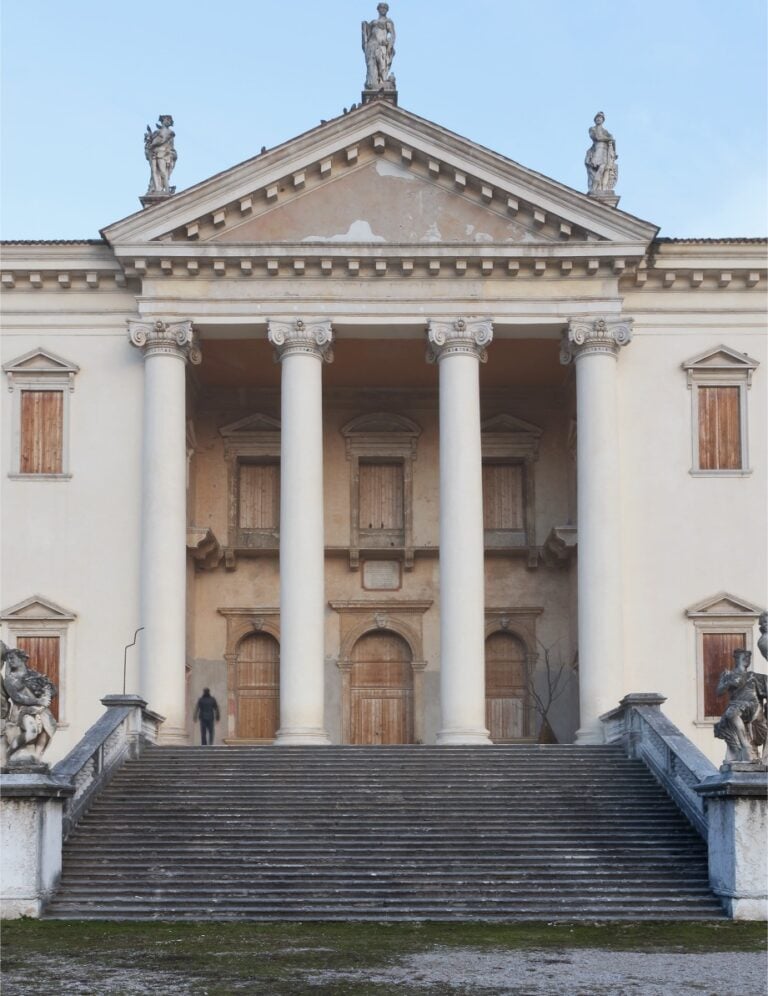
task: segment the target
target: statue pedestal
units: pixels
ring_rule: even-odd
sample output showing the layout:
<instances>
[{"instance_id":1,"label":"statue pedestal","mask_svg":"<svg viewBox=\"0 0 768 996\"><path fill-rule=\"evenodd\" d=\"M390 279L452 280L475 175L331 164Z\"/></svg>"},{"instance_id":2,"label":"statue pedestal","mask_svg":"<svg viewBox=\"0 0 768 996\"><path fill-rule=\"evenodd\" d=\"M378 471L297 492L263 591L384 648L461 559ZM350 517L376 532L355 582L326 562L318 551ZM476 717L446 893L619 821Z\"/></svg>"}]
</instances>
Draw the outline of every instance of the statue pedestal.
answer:
<instances>
[{"instance_id":1,"label":"statue pedestal","mask_svg":"<svg viewBox=\"0 0 768 996\"><path fill-rule=\"evenodd\" d=\"M139 198L143 208L147 208L168 200L175 192L176 187L171 187L168 193L161 193L157 192L149 193Z\"/></svg>"},{"instance_id":2,"label":"statue pedestal","mask_svg":"<svg viewBox=\"0 0 768 996\"><path fill-rule=\"evenodd\" d=\"M61 874L62 854L62 806L64 799L75 792L74 786L63 783L47 775L26 772L22 774L3 774L1 781L2 797L0 804L3 845L2 916L5 920L23 917L38 917L57 886Z\"/></svg>"},{"instance_id":3,"label":"statue pedestal","mask_svg":"<svg viewBox=\"0 0 768 996\"><path fill-rule=\"evenodd\" d=\"M737 920L768 920L768 852L764 846L768 832L768 776L763 762L735 763L723 765L719 773L694 788L705 800L707 813L710 884L730 917Z\"/></svg>"},{"instance_id":4,"label":"statue pedestal","mask_svg":"<svg viewBox=\"0 0 768 996\"><path fill-rule=\"evenodd\" d=\"M364 89L361 96L362 104L366 104L378 100L384 100L393 103L396 107L398 103L398 92L396 88L383 87L375 90Z\"/></svg>"},{"instance_id":5,"label":"statue pedestal","mask_svg":"<svg viewBox=\"0 0 768 996\"><path fill-rule=\"evenodd\" d=\"M597 192L593 193L591 192L586 195L595 200L605 204L610 207L617 207L621 197L614 193L604 192L605 193Z\"/></svg>"}]
</instances>

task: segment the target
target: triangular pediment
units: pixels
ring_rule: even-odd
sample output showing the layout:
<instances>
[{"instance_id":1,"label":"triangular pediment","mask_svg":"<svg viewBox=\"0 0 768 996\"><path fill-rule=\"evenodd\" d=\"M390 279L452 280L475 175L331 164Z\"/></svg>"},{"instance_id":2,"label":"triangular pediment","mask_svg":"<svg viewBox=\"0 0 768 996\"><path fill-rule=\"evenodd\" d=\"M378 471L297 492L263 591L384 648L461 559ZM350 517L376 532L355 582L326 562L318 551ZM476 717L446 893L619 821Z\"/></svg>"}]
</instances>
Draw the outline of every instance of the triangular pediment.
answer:
<instances>
[{"instance_id":1,"label":"triangular pediment","mask_svg":"<svg viewBox=\"0 0 768 996\"><path fill-rule=\"evenodd\" d=\"M421 433L421 428L412 420L399 414L386 412L375 412L358 416L343 426L340 431L344 437L377 435L381 434L413 436L418 437Z\"/></svg>"},{"instance_id":2,"label":"triangular pediment","mask_svg":"<svg viewBox=\"0 0 768 996\"><path fill-rule=\"evenodd\" d=\"M248 435L266 433L280 433L280 421L261 413L256 413L224 426L220 427L219 432L222 437L230 439L235 438L242 438Z\"/></svg>"},{"instance_id":3,"label":"triangular pediment","mask_svg":"<svg viewBox=\"0 0 768 996\"><path fill-rule=\"evenodd\" d=\"M3 371L9 374L36 374L40 373L51 374L71 374L79 372L78 366L51 352L41 348L36 348L3 365Z\"/></svg>"},{"instance_id":4,"label":"triangular pediment","mask_svg":"<svg viewBox=\"0 0 768 996\"><path fill-rule=\"evenodd\" d=\"M542 430L533 424L510 414L502 413L483 421L481 427L482 434L508 434L538 438L542 435Z\"/></svg>"},{"instance_id":5,"label":"triangular pediment","mask_svg":"<svg viewBox=\"0 0 768 996\"><path fill-rule=\"evenodd\" d=\"M713 349L710 349L693 357L682 364L684 370L723 370L721 369L751 371L759 367L759 362L746 354L738 351L726 345L721 345Z\"/></svg>"},{"instance_id":6,"label":"triangular pediment","mask_svg":"<svg viewBox=\"0 0 768 996\"><path fill-rule=\"evenodd\" d=\"M545 245L619 243L630 251L644 246L656 235L656 227L560 184L387 102L377 101L348 113L105 229L103 235L116 248L133 248L153 242L207 246L274 244L471 245Z\"/></svg>"},{"instance_id":7,"label":"triangular pediment","mask_svg":"<svg viewBox=\"0 0 768 996\"><path fill-rule=\"evenodd\" d=\"M750 602L725 592L720 592L686 609L686 615L693 618L700 617L741 617L748 616L756 620L764 610Z\"/></svg>"},{"instance_id":8,"label":"triangular pediment","mask_svg":"<svg viewBox=\"0 0 768 996\"><path fill-rule=\"evenodd\" d=\"M76 618L75 613L40 595L33 595L22 601L5 609L0 615L0 620L5 622L24 621L54 621L69 622Z\"/></svg>"}]
</instances>

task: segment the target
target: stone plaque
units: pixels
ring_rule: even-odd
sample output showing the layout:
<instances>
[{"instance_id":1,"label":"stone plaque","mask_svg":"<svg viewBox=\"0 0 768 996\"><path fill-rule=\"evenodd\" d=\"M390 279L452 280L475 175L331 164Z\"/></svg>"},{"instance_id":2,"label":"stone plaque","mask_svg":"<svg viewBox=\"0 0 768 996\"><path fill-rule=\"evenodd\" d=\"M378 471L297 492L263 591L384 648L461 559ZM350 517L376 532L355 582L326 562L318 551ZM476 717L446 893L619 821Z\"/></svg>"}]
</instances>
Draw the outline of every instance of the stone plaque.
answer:
<instances>
[{"instance_id":1,"label":"stone plaque","mask_svg":"<svg viewBox=\"0 0 768 996\"><path fill-rule=\"evenodd\" d=\"M401 566L399 562L394 560L369 560L363 562L362 573L363 588L367 590L398 590L401 585Z\"/></svg>"}]
</instances>

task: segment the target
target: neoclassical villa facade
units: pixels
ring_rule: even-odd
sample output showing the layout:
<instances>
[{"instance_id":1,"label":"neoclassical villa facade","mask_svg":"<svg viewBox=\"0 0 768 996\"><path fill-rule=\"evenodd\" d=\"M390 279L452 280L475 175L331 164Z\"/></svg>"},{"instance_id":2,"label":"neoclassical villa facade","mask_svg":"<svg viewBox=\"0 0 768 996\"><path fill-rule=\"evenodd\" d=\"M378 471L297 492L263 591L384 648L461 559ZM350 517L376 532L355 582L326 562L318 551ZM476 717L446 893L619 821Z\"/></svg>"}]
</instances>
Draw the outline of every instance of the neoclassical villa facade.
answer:
<instances>
[{"instance_id":1,"label":"neoclassical villa facade","mask_svg":"<svg viewBox=\"0 0 768 996\"><path fill-rule=\"evenodd\" d=\"M411 113L383 95L183 192L149 195L138 213L106 227L98 241L6 242L2 260L4 299L2 438L3 537L2 639L25 649L58 686L58 732L50 759L63 756L100 714L106 694L138 691L162 717L165 742L193 742L193 703L208 686L221 706L218 742L298 744L505 743L556 737L561 742L599 742L601 716L629 692L662 692L667 716L714 761L723 757L711 727L723 708L715 687L735 648L756 644L758 616L766 605L768 368L766 329L766 241L754 239L673 239L618 208L616 196L577 192Z\"/></svg>"}]
</instances>

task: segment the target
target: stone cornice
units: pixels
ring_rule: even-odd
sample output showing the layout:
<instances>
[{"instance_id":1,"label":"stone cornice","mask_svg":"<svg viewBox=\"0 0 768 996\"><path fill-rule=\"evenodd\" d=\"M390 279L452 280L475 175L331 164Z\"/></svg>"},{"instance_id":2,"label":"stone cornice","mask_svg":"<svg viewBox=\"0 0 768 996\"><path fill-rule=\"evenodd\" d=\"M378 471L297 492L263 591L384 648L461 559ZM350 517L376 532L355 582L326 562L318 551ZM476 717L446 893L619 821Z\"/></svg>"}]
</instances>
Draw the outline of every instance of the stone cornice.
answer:
<instances>
[{"instance_id":1,"label":"stone cornice","mask_svg":"<svg viewBox=\"0 0 768 996\"><path fill-rule=\"evenodd\" d=\"M460 354L474 356L482 362L486 360L486 350L493 338L493 325L490 319L472 318L460 318L450 321L429 319L427 331L428 347L428 360L438 362L448 356Z\"/></svg>"},{"instance_id":2,"label":"stone cornice","mask_svg":"<svg viewBox=\"0 0 768 996\"><path fill-rule=\"evenodd\" d=\"M128 321L129 338L132 345L142 349L145 359L158 354L175 356L196 365L201 362L202 357L191 321L174 322L168 323L159 320L154 322Z\"/></svg>"},{"instance_id":3,"label":"stone cornice","mask_svg":"<svg viewBox=\"0 0 768 996\"><path fill-rule=\"evenodd\" d=\"M312 355L327 362L332 360L331 345L333 336L331 320L307 320L297 319L291 322L268 321L268 339L274 348L278 359L282 361L287 356L298 353Z\"/></svg>"},{"instance_id":4,"label":"stone cornice","mask_svg":"<svg viewBox=\"0 0 768 996\"><path fill-rule=\"evenodd\" d=\"M567 331L562 338L560 360L563 365L567 365L574 359L578 361L583 356L596 353L607 354L617 358L620 347L628 344L632 338L632 319L598 318L588 320L580 319L570 321Z\"/></svg>"}]
</instances>

